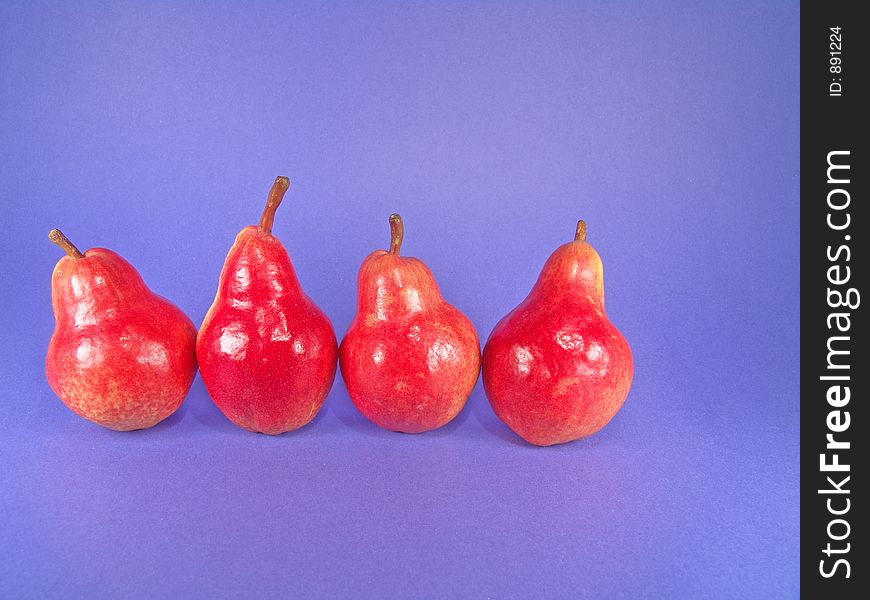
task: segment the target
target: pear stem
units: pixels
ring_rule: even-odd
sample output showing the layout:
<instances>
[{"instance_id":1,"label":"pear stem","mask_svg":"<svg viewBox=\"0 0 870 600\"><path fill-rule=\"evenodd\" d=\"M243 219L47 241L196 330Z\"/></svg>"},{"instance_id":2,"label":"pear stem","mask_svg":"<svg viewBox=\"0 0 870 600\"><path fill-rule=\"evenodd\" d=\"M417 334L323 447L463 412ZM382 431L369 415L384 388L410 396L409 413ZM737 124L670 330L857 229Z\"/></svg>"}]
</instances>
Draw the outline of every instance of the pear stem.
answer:
<instances>
[{"instance_id":1,"label":"pear stem","mask_svg":"<svg viewBox=\"0 0 870 600\"><path fill-rule=\"evenodd\" d=\"M403 224L401 216L397 212L390 215L389 219L391 234L391 240L389 252L390 254L398 256L400 254L400 250L403 239Z\"/></svg>"},{"instance_id":2,"label":"pear stem","mask_svg":"<svg viewBox=\"0 0 870 600\"><path fill-rule=\"evenodd\" d=\"M261 232L267 235L271 234L275 213L290 185L290 181L287 177L279 176L275 180L270 190L265 208L260 219L258 227Z\"/></svg>"},{"instance_id":3,"label":"pear stem","mask_svg":"<svg viewBox=\"0 0 870 600\"><path fill-rule=\"evenodd\" d=\"M50 241L51 241L63 249L67 255L75 259L79 259L85 257L73 243L58 229L52 229L48 235Z\"/></svg>"},{"instance_id":4,"label":"pear stem","mask_svg":"<svg viewBox=\"0 0 870 600\"><path fill-rule=\"evenodd\" d=\"M585 221L581 219L577 224L574 241L580 241L585 242L586 238L587 226Z\"/></svg>"}]
</instances>

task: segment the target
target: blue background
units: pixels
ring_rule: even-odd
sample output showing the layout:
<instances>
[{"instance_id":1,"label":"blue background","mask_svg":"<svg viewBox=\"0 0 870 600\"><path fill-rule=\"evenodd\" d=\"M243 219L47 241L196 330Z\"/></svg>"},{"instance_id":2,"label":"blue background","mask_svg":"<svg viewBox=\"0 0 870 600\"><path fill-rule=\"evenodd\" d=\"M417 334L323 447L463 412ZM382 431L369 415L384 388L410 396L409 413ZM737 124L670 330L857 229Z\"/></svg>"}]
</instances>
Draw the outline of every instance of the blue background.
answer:
<instances>
[{"instance_id":1,"label":"blue background","mask_svg":"<svg viewBox=\"0 0 870 600\"><path fill-rule=\"evenodd\" d=\"M0 597L311 596L777 598L798 596L799 13L797 3L621 2L311 3L35 2L0 1L0 176L2 268L0 370ZM257 221L270 183L280 173L294 180L274 228L292 256L303 286L343 334L355 311L355 273L365 254L388 243L387 215L396 209L406 220L405 254L422 258L434 272L446 298L470 316L484 340L498 319L524 298L549 252L572 237L576 218L584 217L605 265L608 314L634 347L636 378L625 407L604 431L578 443L543 449L525 445L494 417L479 384L464 411L446 428L416 437L380 431L355 411L339 378L313 425L273 439L235 429L211 403L198 377L179 412L152 430L120 435L81 420L64 407L45 383L43 357L52 329L49 275L61 253L45 237L57 225L81 247L112 247L137 266L152 289L176 302L198 325L212 300L221 264L237 230Z\"/></svg>"}]
</instances>

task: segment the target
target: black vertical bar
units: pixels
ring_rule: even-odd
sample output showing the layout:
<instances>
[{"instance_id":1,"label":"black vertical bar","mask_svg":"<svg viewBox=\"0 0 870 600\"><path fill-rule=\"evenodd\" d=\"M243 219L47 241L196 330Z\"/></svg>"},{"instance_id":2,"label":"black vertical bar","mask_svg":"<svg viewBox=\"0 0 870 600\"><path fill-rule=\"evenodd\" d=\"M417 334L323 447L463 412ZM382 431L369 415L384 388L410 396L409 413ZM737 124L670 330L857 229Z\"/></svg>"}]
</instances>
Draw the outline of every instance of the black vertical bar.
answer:
<instances>
[{"instance_id":1,"label":"black vertical bar","mask_svg":"<svg viewBox=\"0 0 870 600\"><path fill-rule=\"evenodd\" d=\"M866 598L869 573L867 538L864 528L867 498L856 490L870 483L858 455L868 455L866 408L870 370L866 353L859 350L867 344L862 292L866 291L866 236L870 235L870 224L866 221L867 187L866 123L870 106L865 90L870 71L866 55L867 21L858 20L857 3L818 2L801 4L801 488L801 586L804 597Z\"/></svg>"}]
</instances>

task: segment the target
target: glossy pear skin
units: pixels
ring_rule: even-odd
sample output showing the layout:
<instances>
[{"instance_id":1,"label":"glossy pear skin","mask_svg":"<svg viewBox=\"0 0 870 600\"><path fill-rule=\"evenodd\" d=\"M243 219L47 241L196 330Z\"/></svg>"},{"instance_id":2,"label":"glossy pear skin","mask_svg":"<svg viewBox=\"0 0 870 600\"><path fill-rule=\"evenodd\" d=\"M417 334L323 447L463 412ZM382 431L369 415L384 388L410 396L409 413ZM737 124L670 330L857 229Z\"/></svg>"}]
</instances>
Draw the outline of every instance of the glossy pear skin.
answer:
<instances>
[{"instance_id":1,"label":"glossy pear skin","mask_svg":"<svg viewBox=\"0 0 870 600\"><path fill-rule=\"evenodd\" d=\"M118 254L106 249L94 248L86 252L82 258L64 257L57 263L52 276L52 302L56 323L46 357L46 374L50 386L66 405L78 415L113 430L126 431L151 427L174 413L185 398L196 372L194 325L177 307L149 290L136 270Z\"/></svg>"},{"instance_id":2,"label":"glossy pear skin","mask_svg":"<svg viewBox=\"0 0 870 600\"><path fill-rule=\"evenodd\" d=\"M382 428L407 433L419 433L446 425L461 411L478 378L480 365L480 343L472 323L456 308L444 301L431 272L421 261L378 250L364 260L358 274L358 310L340 347L341 370L350 398L363 415Z\"/></svg>"},{"instance_id":3,"label":"glossy pear skin","mask_svg":"<svg viewBox=\"0 0 870 600\"><path fill-rule=\"evenodd\" d=\"M600 257L591 245L579 240L562 245L548 259L535 285L525 300L496 325L485 347L483 357L483 379L486 393L497 416L526 441L543 446L567 442L593 434L606 425L621 407L628 394L633 376L633 360L629 344L607 318L604 308L603 267Z\"/></svg>"},{"instance_id":4,"label":"glossy pear skin","mask_svg":"<svg viewBox=\"0 0 870 600\"><path fill-rule=\"evenodd\" d=\"M196 347L203 380L213 401L232 422L244 429L273 435L297 429L311 421L320 409L334 381L337 357L337 342L329 320L302 290L289 257L280 240L252 225L238 234L226 258L220 277L217 295L200 328Z\"/></svg>"}]
</instances>

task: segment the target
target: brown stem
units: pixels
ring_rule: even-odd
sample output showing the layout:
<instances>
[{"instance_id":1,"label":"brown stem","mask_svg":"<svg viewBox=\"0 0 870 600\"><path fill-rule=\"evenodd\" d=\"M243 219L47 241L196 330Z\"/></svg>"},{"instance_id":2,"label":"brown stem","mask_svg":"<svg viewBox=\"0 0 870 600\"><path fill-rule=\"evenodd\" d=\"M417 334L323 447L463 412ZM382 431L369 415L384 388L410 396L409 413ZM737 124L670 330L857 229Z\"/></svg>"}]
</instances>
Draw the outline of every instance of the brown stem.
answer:
<instances>
[{"instance_id":1,"label":"brown stem","mask_svg":"<svg viewBox=\"0 0 870 600\"><path fill-rule=\"evenodd\" d=\"M260 219L258 227L261 232L268 235L271 234L275 213L290 185L290 181L287 177L279 176L275 180L270 190L265 208Z\"/></svg>"},{"instance_id":2,"label":"brown stem","mask_svg":"<svg viewBox=\"0 0 870 600\"><path fill-rule=\"evenodd\" d=\"M400 254L400 250L403 239L403 224L401 216L397 212L390 215L389 219L391 234L391 240L389 253L397 256Z\"/></svg>"},{"instance_id":3,"label":"brown stem","mask_svg":"<svg viewBox=\"0 0 870 600\"><path fill-rule=\"evenodd\" d=\"M577 224L575 236L575 241L586 241L586 233L587 227L585 221L581 219Z\"/></svg>"},{"instance_id":4,"label":"brown stem","mask_svg":"<svg viewBox=\"0 0 870 600\"><path fill-rule=\"evenodd\" d=\"M71 241L58 229L52 229L48 235L49 239L64 250L66 254L73 258L78 259L85 257Z\"/></svg>"}]
</instances>

